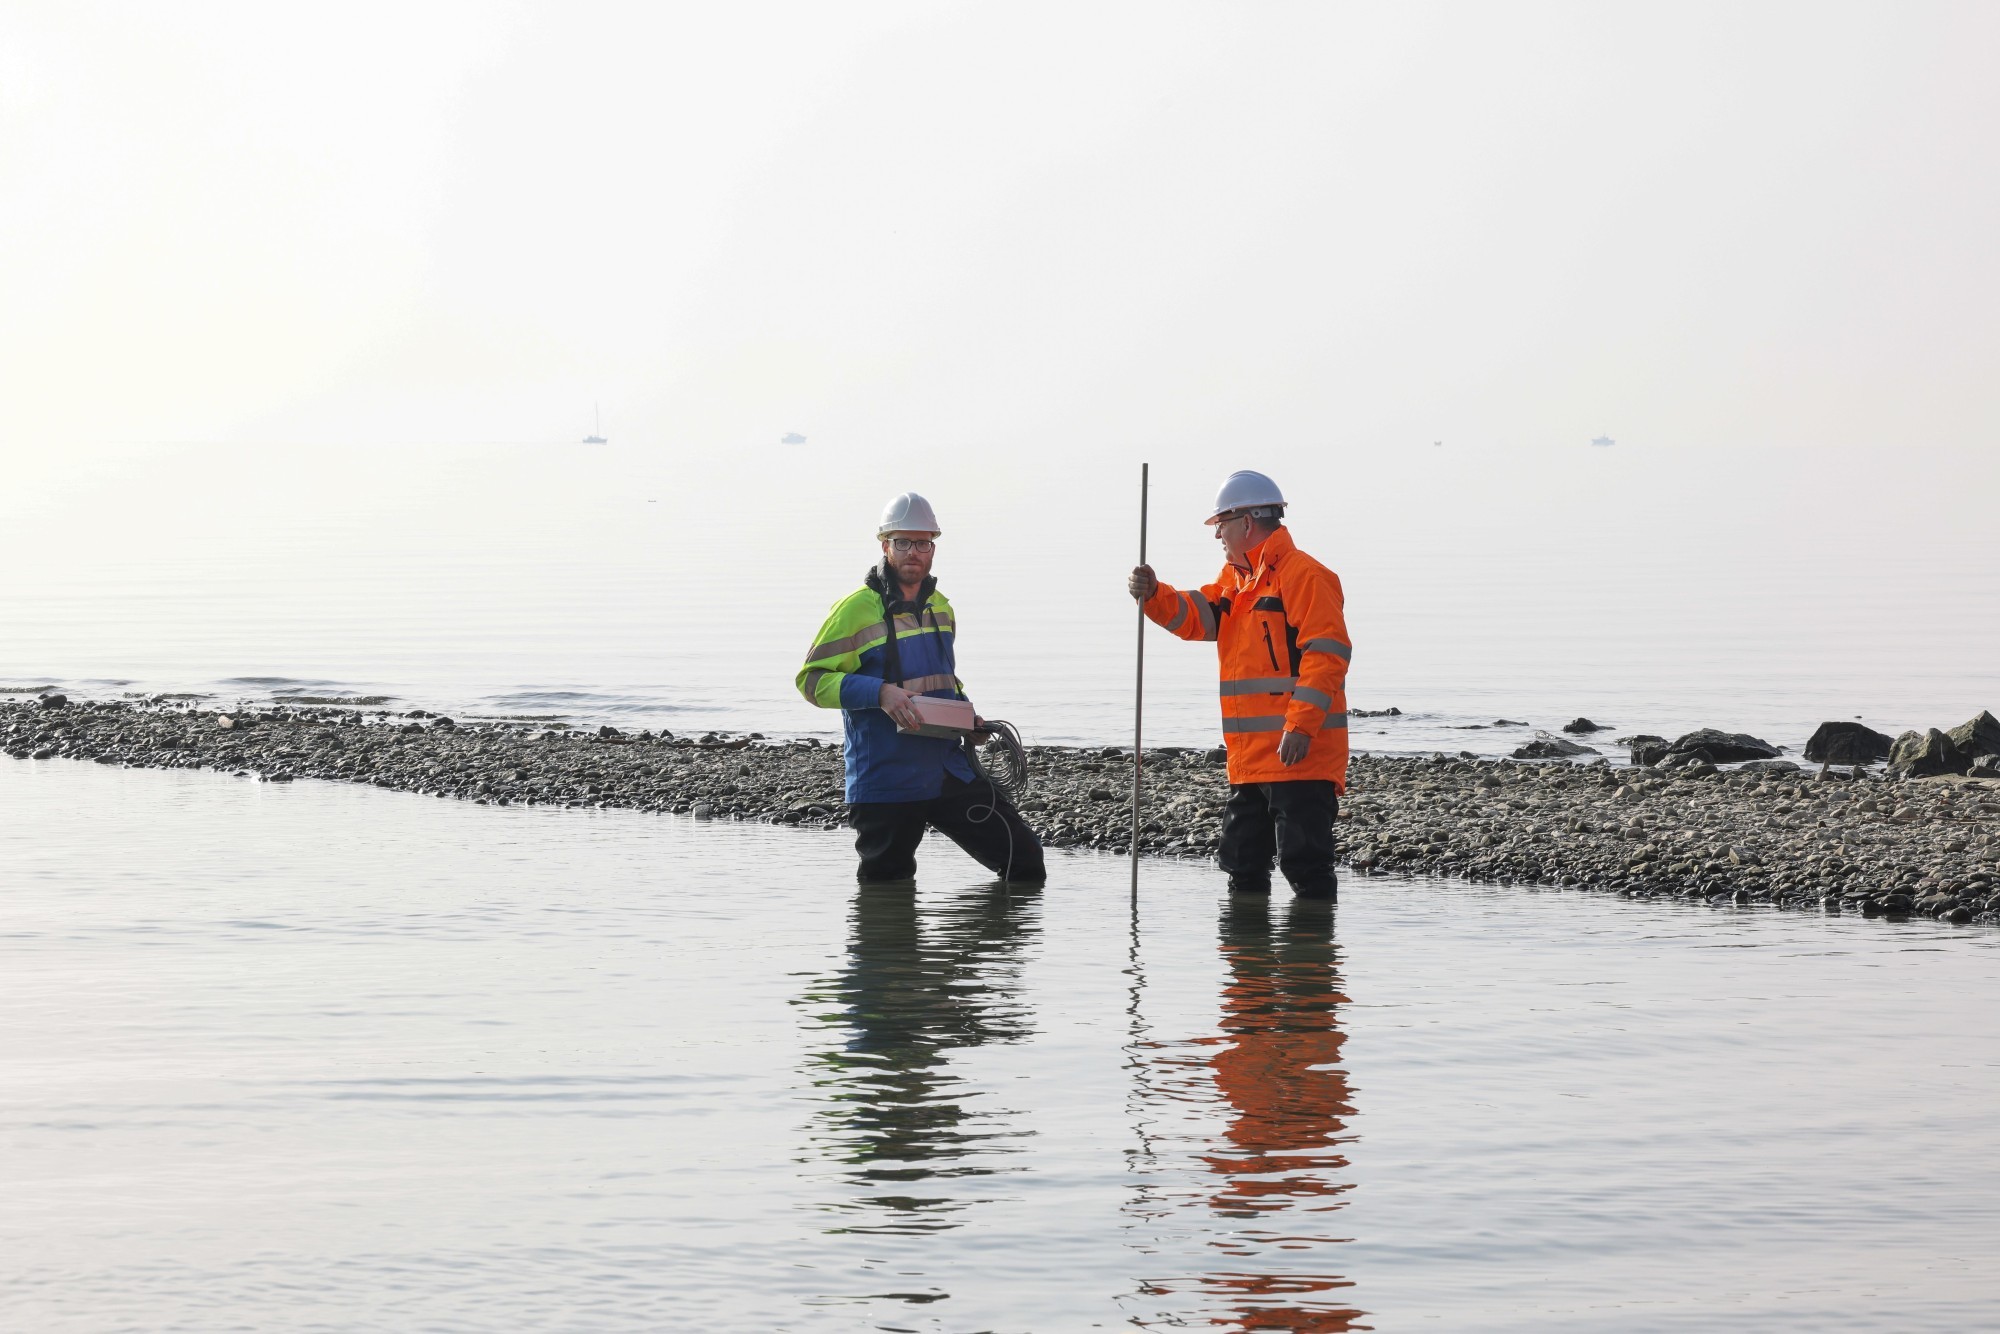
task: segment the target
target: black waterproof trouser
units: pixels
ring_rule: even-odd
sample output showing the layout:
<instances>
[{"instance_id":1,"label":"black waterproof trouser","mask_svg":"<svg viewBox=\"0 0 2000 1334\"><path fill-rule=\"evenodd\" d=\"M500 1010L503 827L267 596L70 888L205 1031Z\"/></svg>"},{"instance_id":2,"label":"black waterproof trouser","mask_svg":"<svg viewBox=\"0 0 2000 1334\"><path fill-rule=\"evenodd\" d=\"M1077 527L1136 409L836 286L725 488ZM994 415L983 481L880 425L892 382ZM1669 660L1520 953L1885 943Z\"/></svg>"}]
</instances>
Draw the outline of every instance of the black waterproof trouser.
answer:
<instances>
[{"instance_id":1,"label":"black waterproof trouser","mask_svg":"<svg viewBox=\"0 0 2000 1334\"><path fill-rule=\"evenodd\" d=\"M983 779L966 782L946 774L941 795L928 801L853 803L848 808L860 862L857 878L864 883L907 879L915 875L915 853L928 827L937 829L987 869L1012 882L1041 883L1046 877L1042 846L1004 793Z\"/></svg>"},{"instance_id":2,"label":"black waterproof trouser","mask_svg":"<svg viewBox=\"0 0 2000 1334\"><path fill-rule=\"evenodd\" d=\"M1337 897L1335 822L1338 818L1339 794L1331 780L1292 781L1231 785L1217 856L1218 866L1228 874L1231 892L1269 893L1274 859L1297 895L1331 899Z\"/></svg>"}]
</instances>

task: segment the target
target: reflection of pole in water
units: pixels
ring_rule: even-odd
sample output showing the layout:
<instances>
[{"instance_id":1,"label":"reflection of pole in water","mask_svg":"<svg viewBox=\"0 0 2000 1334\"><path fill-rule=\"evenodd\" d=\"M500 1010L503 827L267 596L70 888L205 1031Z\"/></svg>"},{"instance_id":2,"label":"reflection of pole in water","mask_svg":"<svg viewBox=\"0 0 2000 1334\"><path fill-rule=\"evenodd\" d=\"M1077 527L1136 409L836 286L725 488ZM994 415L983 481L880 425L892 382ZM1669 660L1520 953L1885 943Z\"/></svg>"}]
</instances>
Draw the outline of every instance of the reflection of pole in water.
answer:
<instances>
[{"instance_id":1,"label":"reflection of pole in water","mask_svg":"<svg viewBox=\"0 0 2000 1334\"><path fill-rule=\"evenodd\" d=\"M977 1114L966 1110L967 1084L949 1068L952 1049L1021 1040L1030 1034L1028 1008L1020 992L1020 948L1034 933L1038 895L997 886L922 906L912 887L864 887L855 895L846 965L801 998L845 1041L815 1054L811 1079L825 1104L810 1135L818 1150L848 1165L850 1179L868 1193L830 1207L846 1211L886 1211L888 1218L845 1226L842 1231L927 1232L958 1225L950 1217L966 1203L935 1191L920 1193L912 1187L998 1171L975 1160L1011 1149L1000 1142L1028 1132L1006 1130L1002 1111L985 1104Z\"/></svg>"},{"instance_id":2,"label":"reflection of pole in water","mask_svg":"<svg viewBox=\"0 0 2000 1334\"><path fill-rule=\"evenodd\" d=\"M1127 1152L1127 1169L1141 1173L1135 1180L1135 1197L1128 1210L1142 1217L1151 1212L1146 1206L1148 1194L1146 1171L1157 1162L1151 1129L1152 1107L1158 1096L1149 1079L1154 1064L1149 1052L1158 1045L1152 1041L1143 1016L1144 971L1140 953L1140 931L1136 893L1131 899L1127 969L1127 1043L1124 1050L1126 1069L1130 1072L1132 1081L1127 1094L1127 1110L1132 1119L1138 1148Z\"/></svg>"},{"instance_id":3,"label":"reflection of pole in water","mask_svg":"<svg viewBox=\"0 0 2000 1334\"><path fill-rule=\"evenodd\" d=\"M1226 1119L1219 1136L1205 1136L1193 1158L1197 1181L1160 1179L1134 1211L1166 1228L1177 1218L1191 1232L1187 1244L1238 1262L1190 1277L1153 1279L1139 1289L1145 1297L1174 1299L1169 1309L1133 1320L1140 1327L1176 1327L1190 1322L1246 1330L1337 1331L1368 1328L1344 1299L1353 1282L1337 1274L1312 1271L1312 1252L1345 1239L1327 1234L1324 1215L1339 1208L1352 1184L1337 1179L1348 1163L1340 1148L1353 1107L1340 1052L1339 1008L1347 999L1339 988L1332 904L1296 899L1276 930L1266 897L1233 896L1221 914L1219 947L1225 969L1218 1034L1180 1044L1156 1043L1149 1059L1162 1075L1138 1096L1157 1094L1173 1102L1219 1106ZM1199 1312L1186 1309L1190 1298L1199 1299Z\"/></svg>"}]
</instances>

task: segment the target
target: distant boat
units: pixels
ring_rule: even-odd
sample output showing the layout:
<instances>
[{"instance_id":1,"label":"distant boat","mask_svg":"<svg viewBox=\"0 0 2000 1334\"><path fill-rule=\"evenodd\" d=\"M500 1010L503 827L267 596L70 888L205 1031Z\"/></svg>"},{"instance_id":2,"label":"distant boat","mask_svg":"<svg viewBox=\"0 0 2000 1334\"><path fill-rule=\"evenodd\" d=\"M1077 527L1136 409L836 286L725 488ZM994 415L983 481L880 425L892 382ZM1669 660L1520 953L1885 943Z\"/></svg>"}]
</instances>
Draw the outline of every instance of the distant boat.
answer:
<instances>
[{"instance_id":1,"label":"distant boat","mask_svg":"<svg viewBox=\"0 0 2000 1334\"><path fill-rule=\"evenodd\" d=\"M1593 439L1590 443L1596 447L1609 447L1615 445L1615 440L1607 436L1601 436Z\"/></svg>"},{"instance_id":2,"label":"distant boat","mask_svg":"<svg viewBox=\"0 0 2000 1334\"><path fill-rule=\"evenodd\" d=\"M582 443L589 444L608 444L608 439L601 434L601 415L595 402L593 408L594 425L592 433L584 438Z\"/></svg>"}]
</instances>

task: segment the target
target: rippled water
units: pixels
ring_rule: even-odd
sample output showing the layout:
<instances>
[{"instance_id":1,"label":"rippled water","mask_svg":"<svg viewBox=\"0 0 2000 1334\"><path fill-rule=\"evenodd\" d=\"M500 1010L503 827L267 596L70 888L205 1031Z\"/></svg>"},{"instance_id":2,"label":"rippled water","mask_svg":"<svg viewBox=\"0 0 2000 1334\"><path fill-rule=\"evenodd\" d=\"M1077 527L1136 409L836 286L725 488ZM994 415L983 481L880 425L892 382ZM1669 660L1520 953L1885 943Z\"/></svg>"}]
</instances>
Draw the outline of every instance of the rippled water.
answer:
<instances>
[{"instance_id":1,"label":"rippled water","mask_svg":"<svg viewBox=\"0 0 2000 1334\"><path fill-rule=\"evenodd\" d=\"M1256 1329L1963 1329L1989 1323L1999 1301L2000 1169L1988 1147L2000 1072L2000 939L1980 930L1676 906L1388 877L1349 882L1339 908L1228 902L1204 867L1150 864L1135 915L1120 860L1057 854L1045 891L1007 893L950 848L926 847L917 889L857 892L841 837L623 813L488 808L347 786L0 762L0 1013L1 1326L42 1330L281 1328L881 1330Z\"/></svg>"}]
</instances>

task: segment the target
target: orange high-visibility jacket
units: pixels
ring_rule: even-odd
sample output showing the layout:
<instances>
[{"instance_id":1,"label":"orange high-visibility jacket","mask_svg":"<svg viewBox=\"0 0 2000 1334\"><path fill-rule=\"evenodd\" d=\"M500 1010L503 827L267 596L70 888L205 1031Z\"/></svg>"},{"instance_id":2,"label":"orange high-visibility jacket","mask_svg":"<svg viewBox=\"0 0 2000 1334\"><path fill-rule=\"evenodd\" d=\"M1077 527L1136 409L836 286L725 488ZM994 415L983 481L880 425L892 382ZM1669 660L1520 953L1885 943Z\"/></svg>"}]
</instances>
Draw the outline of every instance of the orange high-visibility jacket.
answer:
<instances>
[{"instance_id":1,"label":"orange high-visibility jacket","mask_svg":"<svg viewBox=\"0 0 2000 1334\"><path fill-rule=\"evenodd\" d=\"M1231 784L1330 779L1344 794L1349 753L1345 683L1352 648L1344 618L1344 597L1338 576L1295 547L1288 529L1281 527L1249 554L1254 567L1247 575L1226 564L1216 582L1191 591L1161 585L1143 607L1147 617L1182 639L1215 641L1218 646L1222 723ZM1277 757L1279 736L1288 729L1311 738L1307 757L1288 768Z\"/></svg>"}]
</instances>

